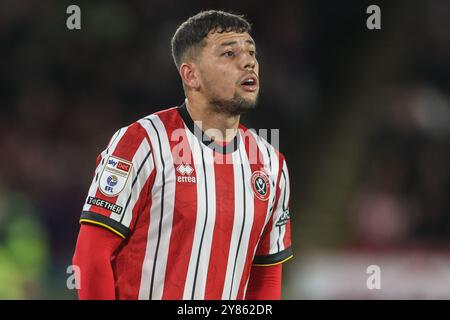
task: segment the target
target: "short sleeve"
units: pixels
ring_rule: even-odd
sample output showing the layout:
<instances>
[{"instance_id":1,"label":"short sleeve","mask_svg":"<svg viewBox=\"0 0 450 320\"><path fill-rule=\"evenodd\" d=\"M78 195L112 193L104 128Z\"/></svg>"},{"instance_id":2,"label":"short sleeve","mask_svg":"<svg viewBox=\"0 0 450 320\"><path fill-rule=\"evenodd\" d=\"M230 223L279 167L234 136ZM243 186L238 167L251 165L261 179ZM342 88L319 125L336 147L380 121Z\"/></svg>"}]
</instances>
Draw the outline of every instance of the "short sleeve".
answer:
<instances>
[{"instance_id":1,"label":"short sleeve","mask_svg":"<svg viewBox=\"0 0 450 320\"><path fill-rule=\"evenodd\" d=\"M154 168L151 145L146 130L137 122L129 126L122 128L114 134L105 150L98 156L94 176L85 201L79 223L87 223L101 226L126 239L136 219L145 204L149 190L154 178L153 172Z\"/></svg>"},{"instance_id":2,"label":"short sleeve","mask_svg":"<svg viewBox=\"0 0 450 320\"><path fill-rule=\"evenodd\" d=\"M268 266L282 263L293 257L293 252L291 244L291 225L289 208L290 186L288 170L284 157L280 153L279 172L277 182L277 191L275 200L273 205L272 214L264 229L259 242L253 262L253 265Z\"/></svg>"}]
</instances>

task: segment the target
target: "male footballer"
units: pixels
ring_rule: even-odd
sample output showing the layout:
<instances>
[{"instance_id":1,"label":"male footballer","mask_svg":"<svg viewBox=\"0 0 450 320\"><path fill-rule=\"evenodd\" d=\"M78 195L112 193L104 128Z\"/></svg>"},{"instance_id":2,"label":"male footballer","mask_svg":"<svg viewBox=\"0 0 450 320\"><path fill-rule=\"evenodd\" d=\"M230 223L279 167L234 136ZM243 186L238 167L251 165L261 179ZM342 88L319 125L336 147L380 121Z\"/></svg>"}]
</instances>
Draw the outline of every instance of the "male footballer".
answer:
<instances>
[{"instance_id":1,"label":"male footballer","mask_svg":"<svg viewBox=\"0 0 450 320\"><path fill-rule=\"evenodd\" d=\"M255 108L259 91L259 67L256 55L256 44L250 35L251 27L242 16L212 10L198 13L180 25L172 39L172 54L183 83L186 99L181 105L152 114L118 130L98 158L95 172L80 219L81 224L73 261L80 269L80 287L78 294L80 299L281 299L282 263L292 257L289 210L289 177L285 159L279 151L240 123L240 115Z\"/></svg>"}]
</instances>

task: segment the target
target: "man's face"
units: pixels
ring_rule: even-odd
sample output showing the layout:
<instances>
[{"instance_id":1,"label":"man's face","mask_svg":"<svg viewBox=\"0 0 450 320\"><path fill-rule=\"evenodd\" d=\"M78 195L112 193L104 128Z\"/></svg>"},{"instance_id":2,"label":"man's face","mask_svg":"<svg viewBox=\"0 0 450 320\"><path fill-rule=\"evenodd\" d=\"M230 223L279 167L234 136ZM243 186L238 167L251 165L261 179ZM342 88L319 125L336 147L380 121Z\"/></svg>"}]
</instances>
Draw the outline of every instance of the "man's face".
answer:
<instances>
[{"instance_id":1,"label":"man's face","mask_svg":"<svg viewBox=\"0 0 450 320\"><path fill-rule=\"evenodd\" d=\"M239 115L255 107L257 101L259 90L259 66L256 57L256 49L254 41L248 33L224 32L225 33L214 32L210 32L206 39L206 45L201 51L200 59L197 64L199 71L200 88L201 92L215 109L215 111L232 115Z\"/></svg>"}]
</instances>

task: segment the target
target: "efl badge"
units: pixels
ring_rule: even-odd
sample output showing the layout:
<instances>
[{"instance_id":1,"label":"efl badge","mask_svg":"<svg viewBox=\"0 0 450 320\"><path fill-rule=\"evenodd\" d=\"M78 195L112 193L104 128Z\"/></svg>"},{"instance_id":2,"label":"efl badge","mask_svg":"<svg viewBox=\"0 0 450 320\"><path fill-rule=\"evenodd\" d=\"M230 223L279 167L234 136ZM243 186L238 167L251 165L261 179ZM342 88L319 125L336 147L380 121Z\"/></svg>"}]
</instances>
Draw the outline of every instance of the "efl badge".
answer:
<instances>
[{"instance_id":1,"label":"efl badge","mask_svg":"<svg viewBox=\"0 0 450 320\"><path fill-rule=\"evenodd\" d=\"M251 182L252 188L257 198L263 201L267 201L270 195L270 182L268 177L264 172L260 171L255 171L252 175Z\"/></svg>"},{"instance_id":2,"label":"efl badge","mask_svg":"<svg viewBox=\"0 0 450 320\"><path fill-rule=\"evenodd\" d=\"M118 195L122 191L125 186L131 171L132 163L127 161L110 155L100 177L99 184L99 188L102 193L107 196L112 197Z\"/></svg>"}]
</instances>

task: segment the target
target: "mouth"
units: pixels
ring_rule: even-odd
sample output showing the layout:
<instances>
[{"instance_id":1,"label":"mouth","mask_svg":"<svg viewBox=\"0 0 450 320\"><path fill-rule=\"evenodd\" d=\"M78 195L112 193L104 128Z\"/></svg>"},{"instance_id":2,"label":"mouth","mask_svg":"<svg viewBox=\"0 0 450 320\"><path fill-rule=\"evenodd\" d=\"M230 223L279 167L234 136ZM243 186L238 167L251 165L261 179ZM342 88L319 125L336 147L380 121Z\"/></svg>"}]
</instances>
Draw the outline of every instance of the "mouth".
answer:
<instances>
[{"instance_id":1,"label":"mouth","mask_svg":"<svg viewBox=\"0 0 450 320\"><path fill-rule=\"evenodd\" d=\"M249 92L253 92L257 91L259 86L258 79L256 76L252 75L246 75L240 83L241 87L246 91Z\"/></svg>"}]
</instances>

